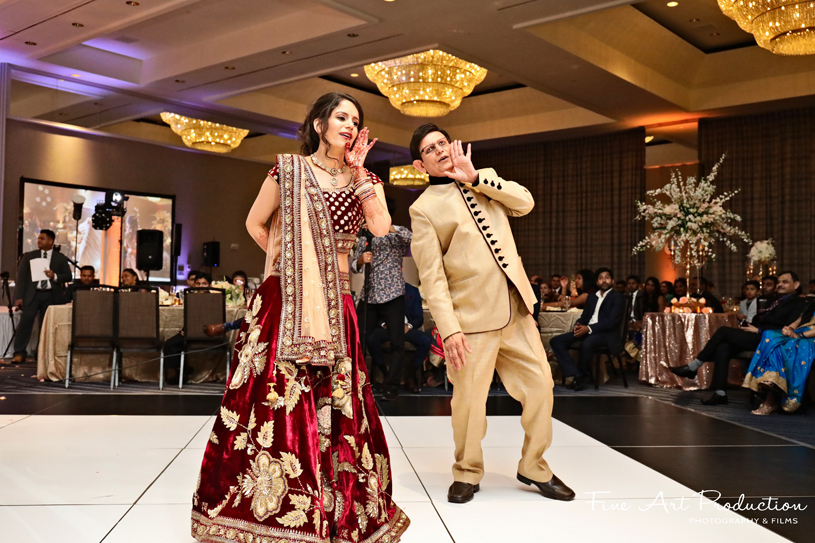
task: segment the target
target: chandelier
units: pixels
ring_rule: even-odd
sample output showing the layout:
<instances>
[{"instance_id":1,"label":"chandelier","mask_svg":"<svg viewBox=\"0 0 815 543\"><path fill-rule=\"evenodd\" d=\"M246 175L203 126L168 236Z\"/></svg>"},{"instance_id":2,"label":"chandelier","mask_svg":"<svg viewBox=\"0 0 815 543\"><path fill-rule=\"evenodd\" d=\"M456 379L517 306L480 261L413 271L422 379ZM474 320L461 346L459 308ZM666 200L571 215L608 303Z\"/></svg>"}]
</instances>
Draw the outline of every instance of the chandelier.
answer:
<instances>
[{"instance_id":1,"label":"chandelier","mask_svg":"<svg viewBox=\"0 0 815 543\"><path fill-rule=\"evenodd\" d=\"M247 130L197 119L189 118L174 113L164 112L159 115L163 121L171 126L173 132L179 135L187 146L195 149L223 153L227 153L239 146L243 139L248 135L249 131Z\"/></svg>"},{"instance_id":2,"label":"chandelier","mask_svg":"<svg viewBox=\"0 0 815 543\"><path fill-rule=\"evenodd\" d=\"M815 3L790 0L718 0L719 6L723 13L737 22L742 29L754 35L759 46L779 55L805 55L815 53Z\"/></svg>"},{"instance_id":3,"label":"chandelier","mask_svg":"<svg viewBox=\"0 0 815 543\"><path fill-rule=\"evenodd\" d=\"M364 66L365 74L372 82L376 83L381 93L388 97L392 105L406 115L416 117L440 117L459 107L462 99L470 94L475 86L482 82L487 73L486 69L438 50L430 50L424 52Z\"/></svg>"},{"instance_id":4,"label":"chandelier","mask_svg":"<svg viewBox=\"0 0 815 543\"><path fill-rule=\"evenodd\" d=\"M389 181L391 184L403 186L424 186L429 184L429 175L421 172L411 165L406 165L402 166L391 167L389 171Z\"/></svg>"}]
</instances>

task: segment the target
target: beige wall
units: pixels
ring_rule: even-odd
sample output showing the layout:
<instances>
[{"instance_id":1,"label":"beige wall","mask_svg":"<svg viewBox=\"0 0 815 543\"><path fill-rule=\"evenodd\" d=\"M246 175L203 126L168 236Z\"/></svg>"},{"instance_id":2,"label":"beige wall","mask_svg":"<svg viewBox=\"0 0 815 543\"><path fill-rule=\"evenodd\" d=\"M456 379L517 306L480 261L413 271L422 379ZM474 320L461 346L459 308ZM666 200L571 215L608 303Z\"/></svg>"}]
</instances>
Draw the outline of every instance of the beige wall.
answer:
<instances>
[{"instance_id":1,"label":"beige wall","mask_svg":"<svg viewBox=\"0 0 815 543\"><path fill-rule=\"evenodd\" d=\"M2 269L16 275L20 177L25 177L47 181L170 195L176 195L175 221L183 225L182 255L178 262L201 268L202 242L215 240L221 242L221 266L216 270L229 274L240 267L254 277L263 271L264 255L245 231L244 220L269 168L266 164L206 153L167 148L159 145L106 136L83 133L59 127L9 119L7 129L7 143L2 230L3 240ZM231 244L238 244L239 250L230 249Z\"/></svg>"}]
</instances>

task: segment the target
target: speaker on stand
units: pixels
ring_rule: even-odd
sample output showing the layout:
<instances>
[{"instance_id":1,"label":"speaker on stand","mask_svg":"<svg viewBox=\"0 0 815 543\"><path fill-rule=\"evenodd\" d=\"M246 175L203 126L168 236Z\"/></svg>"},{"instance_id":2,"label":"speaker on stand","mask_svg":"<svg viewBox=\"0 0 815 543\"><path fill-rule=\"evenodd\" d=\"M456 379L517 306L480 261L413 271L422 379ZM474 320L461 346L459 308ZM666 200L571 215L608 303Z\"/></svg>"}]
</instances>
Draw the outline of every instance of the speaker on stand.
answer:
<instances>
[{"instance_id":1,"label":"speaker on stand","mask_svg":"<svg viewBox=\"0 0 815 543\"><path fill-rule=\"evenodd\" d=\"M147 272L147 281L149 284L149 271L158 271L163 269L163 255L164 233L160 230L137 230L137 251L136 260L138 269Z\"/></svg>"},{"instance_id":2,"label":"speaker on stand","mask_svg":"<svg viewBox=\"0 0 815 543\"><path fill-rule=\"evenodd\" d=\"M218 267L220 263L220 244L217 240L203 243L203 262L204 266L213 267Z\"/></svg>"}]
</instances>

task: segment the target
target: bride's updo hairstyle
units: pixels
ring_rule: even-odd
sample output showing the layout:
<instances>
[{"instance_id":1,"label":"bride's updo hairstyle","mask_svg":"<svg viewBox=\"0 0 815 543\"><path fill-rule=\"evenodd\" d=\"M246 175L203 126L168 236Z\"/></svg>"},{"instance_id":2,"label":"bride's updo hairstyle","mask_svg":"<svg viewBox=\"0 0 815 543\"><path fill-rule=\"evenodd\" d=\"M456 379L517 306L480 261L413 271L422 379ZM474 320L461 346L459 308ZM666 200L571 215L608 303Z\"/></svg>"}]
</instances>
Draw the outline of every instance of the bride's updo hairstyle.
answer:
<instances>
[{"instance_id":1,"label":"bride's updo hairstyle","mask_svg":"<svg viewBox=\"0 0 815 543\"><path fill-rule=\"evenodd\" d=\"M362 106L355 98L347 94L336 92L331 92L320 97L312 103L303 124L298 128L297 135L301 142L301 154L307 156L316 152L322 140L330 149L330 146L324 136L318 133L314 127L314 121L317 119L322 129L328 126L329 119L334 110L339 106L342 101L347 100L357 108L359 115L359 128L363 127L364 116Z\"/></svg>"}]
</instances>

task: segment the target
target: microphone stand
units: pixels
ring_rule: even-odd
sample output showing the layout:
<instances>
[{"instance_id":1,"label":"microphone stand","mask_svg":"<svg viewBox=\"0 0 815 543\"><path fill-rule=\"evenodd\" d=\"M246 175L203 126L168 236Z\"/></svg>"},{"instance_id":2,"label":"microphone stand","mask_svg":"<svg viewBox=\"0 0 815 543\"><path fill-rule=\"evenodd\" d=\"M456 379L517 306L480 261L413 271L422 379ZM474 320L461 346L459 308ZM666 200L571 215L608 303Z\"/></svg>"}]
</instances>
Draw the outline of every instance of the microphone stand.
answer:
<instances>
[{"instance_id":1,"label":"microphone stand","mask_svg":"<svg viewBox=\"0 0 815 543\"><path fill-rule=\"evenodd\" d=\"M8 312L11 322L13 332L9 342L6 347L1 358L5 358L15 339L17 330L13 312L14 308L13 301L10 293L10 289L8 283L10 274L7 272L0 273L0 278L3 283L3 292L6 297L8 302L7 306L8 308Z\"/></svg>"}]
</instances>

